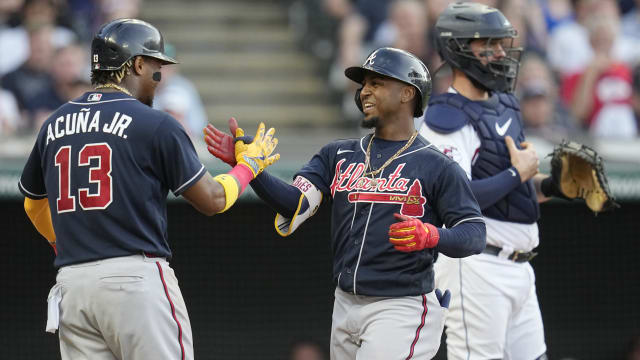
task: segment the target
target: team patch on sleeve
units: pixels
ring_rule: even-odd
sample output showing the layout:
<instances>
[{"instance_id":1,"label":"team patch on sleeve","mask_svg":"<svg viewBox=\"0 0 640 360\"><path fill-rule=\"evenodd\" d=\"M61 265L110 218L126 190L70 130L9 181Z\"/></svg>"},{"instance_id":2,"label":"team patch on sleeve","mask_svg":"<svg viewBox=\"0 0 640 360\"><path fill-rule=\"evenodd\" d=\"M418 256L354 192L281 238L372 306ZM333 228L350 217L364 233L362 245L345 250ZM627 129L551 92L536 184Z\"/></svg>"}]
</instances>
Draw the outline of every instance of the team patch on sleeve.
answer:
<instances>
[{"instance_id":1,"label":"team patch on sleeve","mask_svg":"<svg viewBox=\"0 0 640 360\"><path fill-rule=\"evenodd\" d=\"M459 163L462 159L461 153L459 149L456 147L452 145L444 144L440 144L442 145L438 145L438 149L445 155L450 158L450 159Z\"/></svg>"}]
</instances>

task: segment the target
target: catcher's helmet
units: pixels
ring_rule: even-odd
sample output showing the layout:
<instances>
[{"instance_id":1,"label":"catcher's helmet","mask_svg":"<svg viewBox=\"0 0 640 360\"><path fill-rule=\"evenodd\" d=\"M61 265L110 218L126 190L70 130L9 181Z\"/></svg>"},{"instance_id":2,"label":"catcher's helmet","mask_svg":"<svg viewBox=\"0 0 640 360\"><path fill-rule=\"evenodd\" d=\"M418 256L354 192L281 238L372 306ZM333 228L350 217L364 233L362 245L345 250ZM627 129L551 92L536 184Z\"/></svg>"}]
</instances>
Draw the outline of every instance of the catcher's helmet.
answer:
<instances>
[{"instance_id":1,"label":"catcher's helmet","mask_svg":"<svg viewBox=\"0 0 640 360\"><path fill-rule=\"evenodd\" d=\"M366 71L393 78L413 86L418 90L418 100L414 112L414 117L421 117L427 105L430 94L431 94L432 82L430 74L424 63L411 53L396 48L384 47L373 51L367 58L362 66L358 67L350 67L345 70L345 75L350 79L362 85ZM359 96L360 92L357 90L355 100L357 107L362 111L362 104Z\"/></svg>"},{"instance_id":2,"label":"catcher's helmet","mask_svg":"<svg viewBox=\"0 0 640 360\"><path fill-rule=\"evenodd\" d=\"M445 11L439 16L435 26L436 32L436 44L440 55L443 60L463 72L482 87L496 91L509 92L513 90L518 71L520 56L522 49L511 46L504 48L506 56L499 60L491 61L485 67L471 50L469 44L474 39L511 39L511 45L517 36L517 32L505 16L497 9L477 3L455 3L449 5Z\"/></svg>"},{"instance_id":3,"label":"catcher's helmet","mask_svg":"<svg viewBox=\"0 0 640 360\"><path fill-rule=\"evenodd\" d=\"M145 56L152 57L161 61L165 64L175 64L178 62L164 53L164 42L161 33L152 25L146 22L135 19L119 19L108 23L101 27L95 36L92 42L91 49L92 56L91 67L92 71L110 71L120 69L127 61L136 56Z\"/></svg>"}]
</instances>

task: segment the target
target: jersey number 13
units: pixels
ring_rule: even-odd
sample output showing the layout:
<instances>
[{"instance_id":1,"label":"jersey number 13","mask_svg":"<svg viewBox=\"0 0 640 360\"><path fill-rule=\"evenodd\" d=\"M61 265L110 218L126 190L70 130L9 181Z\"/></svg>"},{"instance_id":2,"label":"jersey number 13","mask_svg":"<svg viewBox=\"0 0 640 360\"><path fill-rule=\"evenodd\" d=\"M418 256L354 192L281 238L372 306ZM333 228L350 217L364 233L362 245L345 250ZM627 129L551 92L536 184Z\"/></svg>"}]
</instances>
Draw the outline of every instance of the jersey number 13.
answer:
<instances>
[{"instance_id":1,"label":"jersey number 13","mask_svg":"<svg viewBox=\"0 0 640 360\"><path fill-rule=\"evenodd\" d=\"M77 192L79 199L79 203L83 210L96 210L105 209L112 203L112 182L111 171L112 149L107 143L85 144L79 152L78 161L78 167L90 166L91 159L98 159L97 166L89 168L89 182L97 184L97 193L90 193L90 188L78 188ZM71 212L76 210L76 206L75 195L71 195L71 184L70 180L71 176L71 146L62 146L55 155L55 166L58 167L59 179L59 196L56 201L58 213Z\"/></svg>"}]
</instances>

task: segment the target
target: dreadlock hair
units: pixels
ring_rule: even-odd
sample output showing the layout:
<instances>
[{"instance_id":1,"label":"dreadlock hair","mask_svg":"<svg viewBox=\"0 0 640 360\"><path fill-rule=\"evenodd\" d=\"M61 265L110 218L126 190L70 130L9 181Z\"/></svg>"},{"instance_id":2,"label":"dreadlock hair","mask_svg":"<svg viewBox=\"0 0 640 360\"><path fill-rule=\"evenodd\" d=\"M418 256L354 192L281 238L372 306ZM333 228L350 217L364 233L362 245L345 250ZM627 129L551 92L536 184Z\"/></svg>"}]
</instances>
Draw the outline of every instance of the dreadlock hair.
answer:
<instances>
[{"instance_id":1,"label":"dreadlock hair","mask_svg":"<svg viewBox=\"0 0 640 360\"><path fill-rule=\"evenodd\" d=\"M130 74L133 65L134 57L124 63L120 68L116 70L109 71L91 70L91 84L95 86L110 83L120 84L122 80L126 75Z\"/></svg>"}]
</instances>

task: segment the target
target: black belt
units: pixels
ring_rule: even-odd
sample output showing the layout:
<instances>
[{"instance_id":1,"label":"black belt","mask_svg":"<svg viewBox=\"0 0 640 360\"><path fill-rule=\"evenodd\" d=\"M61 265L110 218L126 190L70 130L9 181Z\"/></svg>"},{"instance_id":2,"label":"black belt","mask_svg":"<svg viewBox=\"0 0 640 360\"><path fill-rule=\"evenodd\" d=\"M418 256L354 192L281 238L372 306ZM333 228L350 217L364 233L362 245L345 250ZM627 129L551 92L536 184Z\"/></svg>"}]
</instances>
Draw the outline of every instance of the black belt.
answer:
<instances>
[{"instance_id":1,"label":"black belt","mask_svg":"<svg viewBox=\"0 0 640 360\"><path fill-rule=\"evenodd\" d=\"M509 255L508 259L519 263L523 262L527 262L534 258L538 254L535 252L525 252L515 251ZM498 256L502 249L502 248L495 246L487 244L482 253Z\"/></svg>"}]
</instances>

